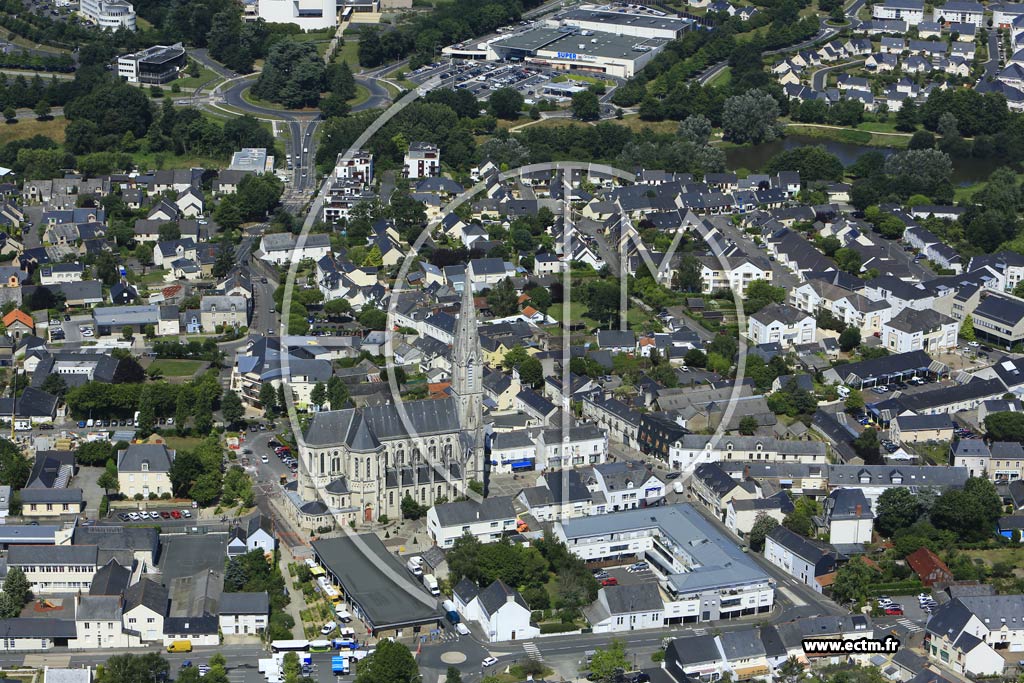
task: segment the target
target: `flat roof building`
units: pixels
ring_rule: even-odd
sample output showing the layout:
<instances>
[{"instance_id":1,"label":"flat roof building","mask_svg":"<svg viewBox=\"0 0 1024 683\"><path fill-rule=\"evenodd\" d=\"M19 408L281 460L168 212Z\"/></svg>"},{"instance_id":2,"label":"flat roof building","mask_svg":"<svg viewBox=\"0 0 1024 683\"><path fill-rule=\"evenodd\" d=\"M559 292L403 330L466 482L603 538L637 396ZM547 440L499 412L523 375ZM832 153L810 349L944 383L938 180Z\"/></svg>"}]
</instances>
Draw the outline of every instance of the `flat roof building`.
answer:
<instances>
[{"instance_id":1,"label":"flat roof building","mask_svg":"<svg viewBox=\"0 0 1024 683\"><path fill-rule=\"evenodd\" d=\"M231 162L227 170L253 172L257 174L261 174L273 171L274 163L274 157L268 154L267 148L244 148L239 151L233 153Z\"/></svg>"},{"instance_id":2,"label":"flat roof building","mask_svg":"<svg viewBox=\"0 0 1024 683\"><path fill-rule=\"evenodd\" d=\"M674 17L601 10L581 9L572 9L560 17L562 25L623 36L630 36L644 38L658 38L670 40L679 38L684 32L693 28L694 22L688 19Z\"/></svg>"},{"instance_id":3,"label":"flat roof building","mask_svg":"<svg viewBox=\"0 0 1024 683\"><path fill-rule=\"evenodd\" d=\"M487 46L487 59L499 60L522 61L548 66L558 70L603 73L623 78L631 77L642 68L667 44L668 40L661 38L647 38L601 32L590 32L569 28L551 29L539 28L529 30L494 41Z\"/></svg>"},{"instance_id":4,"label":"flat roof building","mask_svg":"<svg viewBox=\"0 0 1024 683\"><path fill-rule=\"evenodd\" d=\"M117 59L117 66L118 76L131 83L160 84L171 82L177 79L181 70L187 65L187 55L181 42L169 46L157 45L141 51L121 56Z\"/></svg>"},{"instance_id":5,"label":"flat roof building","mask_svg":"<svg viewBox=\"0 0 1024 683\"><path fill-rule=\"evenodd\" d=\"M427 592L421 583L414 580L399 559L387 550L380 538L372 533L317 540L311 544L318 563L325 568L330 577L342 590L356 615L366 623L375 637L400 633L407 629L419 634L423 627L436 628L443 616L436 599Z\"/></svg>"}]
</instances>

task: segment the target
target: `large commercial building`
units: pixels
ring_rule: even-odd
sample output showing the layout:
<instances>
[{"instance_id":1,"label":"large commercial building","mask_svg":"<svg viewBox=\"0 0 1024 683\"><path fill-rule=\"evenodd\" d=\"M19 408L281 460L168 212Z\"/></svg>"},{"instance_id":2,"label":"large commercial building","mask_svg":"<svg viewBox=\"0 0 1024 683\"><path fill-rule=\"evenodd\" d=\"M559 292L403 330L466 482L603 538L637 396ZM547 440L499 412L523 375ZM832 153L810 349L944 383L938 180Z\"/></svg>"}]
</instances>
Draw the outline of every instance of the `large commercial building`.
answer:
<instances>
[{"instance_id":1,"label":"large commercial building","mask_svg":"<svg viewBox=\"0 0 1024 683\"><path fill-rule=\"evenodd\" d=\"M560 521L555 524L554 534L577 556L588 562L636 558L646 560L656 575L665 600L664 620L666 624L691 623L769 613L774 601L774 581L730 539L716 529L689 504L677 504Z\"/></svg>"},{"instance_id":2,"label":"large commercial building","mask_svg":"<svg viewBox=\"0 0 1024 683\"><path fill-rule=\"evenodd\" d=\"M666 16L661 16L651 13L640 14L613 10L575 9L567 12L557 19L562 25L591 31L642 38L657 38L669 40L677 39L686 31L691 30L695 23L688 19Z\"/></svg>"},{"instance_id":3,"label":"large commercial building","mask_svg":"<svg viewBox=\"0 0 1024 683\"><path fill-rule=\"evenodd\" d=\"M669 41L665 38L650 38L616 34L602 31L598 32L567 26L556 28L534 28L483 43L463 43L444 48L443 53L454 58L521 62L550 67L558 70L605 74L628 79L645 66Z\"/></svg>"},{"instance_id":4,"label":"large commercial building","mask_svg":"<svg viewBox=\"0 0 1024 683\"><path fill-rule=\"evenodd\" d=\"M339 16L344 20L350 19L353 14L380 12L380 0L246 0L243 17L247 21L254 21L260 18L270 23L293 23L305 30L314 30L337 26Z\"/></svg>"},{"instance_id":5,"label":"large commercial building","mask_svg":"<svg viewBox=\"0 0 1024 683\"><path fill-rule=\"evenodd\" d=\"M138 52L120 56L117 61L118 76L131 83L154 84L163 84L176 80L187 63L186 51L180 42L170 46L157 45Z\"/></svg>"},{"instance_id":6,"label":"large commercial building","mask_svg":"<svg viewBox=\"0 0 1024 683\"><path fill-rule=\"evenodd\" d=\"M132 31L136 30L136 13L132 4L123 0L81 0L79 12L85 19L102 28L113 30L121 28L126 28Z\"/></svg>"}]
</instances>

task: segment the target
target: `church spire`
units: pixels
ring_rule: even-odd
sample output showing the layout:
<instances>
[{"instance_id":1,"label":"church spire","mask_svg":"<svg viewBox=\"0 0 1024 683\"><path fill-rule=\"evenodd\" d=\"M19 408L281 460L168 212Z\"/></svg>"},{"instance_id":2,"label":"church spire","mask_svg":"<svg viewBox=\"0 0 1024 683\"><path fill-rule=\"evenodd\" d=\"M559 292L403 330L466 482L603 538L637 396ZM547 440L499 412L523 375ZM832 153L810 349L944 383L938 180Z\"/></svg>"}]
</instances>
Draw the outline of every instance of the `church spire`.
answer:
<instances>
[{"instance_id":1,"label":"church spire","mask_svg":"<svg viewBox=\"0 0 1024 683\"><path fill-rule=\"evenodd\" d=\"M451 390L457 409L458 418L466 446L464 475L474 479L483 474L479 471L482 466L484 446L483 421L482 359L469 268L467 267L464 283L462 302L453 340Z\"/></svg>"}]
</instances>

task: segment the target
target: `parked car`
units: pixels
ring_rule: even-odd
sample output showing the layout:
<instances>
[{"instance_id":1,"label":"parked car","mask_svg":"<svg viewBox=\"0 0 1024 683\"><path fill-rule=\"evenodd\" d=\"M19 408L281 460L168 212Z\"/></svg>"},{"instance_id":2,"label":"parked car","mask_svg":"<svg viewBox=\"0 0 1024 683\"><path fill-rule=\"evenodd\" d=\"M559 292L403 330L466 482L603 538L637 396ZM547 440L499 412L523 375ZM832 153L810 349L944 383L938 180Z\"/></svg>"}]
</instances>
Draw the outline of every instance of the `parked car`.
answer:
<instances>
[{"instance_id":1,"label":"parked car","mask_svg":"<svg viewBox=\"0 0 1024 683\"><path fill-rule=\"evenodd\" d=\"M649 569L649 563L645 561L639 561L630 566L627 571L632 573L644 571Z\"/></svg>"},{"instance_id":2,"label":"parked car","mask_svg":"<svg viewBox=\"0 0 1024 683\"><path fill-rule=\"evenodd\" d=\"M129 521L130 518L128 513L120 513L117 517L123 521Z\"/></svg>"},{"instance_id":3,"label":"parked car","mask_svg":"<svg viewBox=\"0 0 1024 683\"><path fill-rule=\"evenodd\" d=\"M159 514L160 517L164 519L170 519L171 517L170 512L166 511L161 511Z\"/></svg>"},{"instance_id":4,"label":"parked car","mask_svg":"<svg viewBox=\"0 0 1024 683\"><path fill-rule=\"evenodd\" d=\"M269 457L265 454L261 454L261 462L265 464L270 462L269 461Z\"/></svg>"},{"instance_id":5,"label":"parked car","mask_svg":"<svg viewBox=\"0 0 1024 683\"><path fill-rule=\"evenodd\" d=\"M680 477L682 473L680 472L670 472L665 475L666 480L673 480Z\"/></svg>"},{"instance_id":6,"label":"parked car","mask_svg":"<svg viewBox=\"0 0 1024 683\"><path fill-rule=\"evenodd\" d=\"M600 586L618 586L618 581L616 577L609 576L600 581Z\"/></svg>"},{"instance_id":7,"label":"parked car","mask_svg":"<svg viewBox=\"0 0 1024 683\"><path fill-rule=\"evenodd\" d=\"M482 660L482 666L485 668L492 666L498 662L497 657L489 656Z\"/></svg>"},{"instance_id":8,"label":"parked car","mask_svg":"<svg viewBox=\"0 0 1024 683\"><path fill-rule=\"evenodd\" d=\"M328 635L334 631L337 627L336 622L330 621L323 626L320 631L322 635Z\"/></svg>"},{"instance_id":9,"label":"parked car","mask_svg":"<svg viewBox=\"0 0 1024 683\"><path fill-rule=\"evenodd\" d=\"M885 607L885 614L892 616L902 616L904 613L902 606L897 604L891 604Z\"/></svg>"},{"instance_id":10,"label":"parked car","mask_svg":"<svg viewBox=\"0 0 1024 683\"><path fill-rule=\"evenodd\" d=\"M139 514L135 512L132 512L128 514L129 519L133 521L137 521L141 518Z\"/></svg>"},{"instance_id":11,"label":"parked car","mask_svg":"<svg viewBox=\"0 0 1024 683\"><path fill-rule=\"evenodd\" d=\"M169 513L173 519L181 519L182 515L181 514L178 510L173 510Z\"/></svg>"},{"instance_id":12,"label":"parked car","mask_svg":"<svg viewBox=\"0 0 1024 683\"><path fill-rule=\"evenodd\" d=\"M181 511L181 515L186 518L191 518L191 511L187 509L182 509Z\"/></svg>"}]
</instances>

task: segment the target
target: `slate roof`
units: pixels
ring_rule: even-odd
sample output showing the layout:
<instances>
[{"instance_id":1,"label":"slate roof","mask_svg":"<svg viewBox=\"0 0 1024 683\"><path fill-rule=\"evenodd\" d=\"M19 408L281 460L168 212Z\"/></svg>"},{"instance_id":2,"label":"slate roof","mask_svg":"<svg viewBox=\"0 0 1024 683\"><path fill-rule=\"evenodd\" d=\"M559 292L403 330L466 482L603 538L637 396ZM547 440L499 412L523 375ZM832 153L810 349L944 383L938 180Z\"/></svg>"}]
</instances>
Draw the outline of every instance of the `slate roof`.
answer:
<instances>
[{"instance_id":1,"label":"slate roof","mask_svg":"<svg viewBox=\"0 0 1024 683\"><path fill-rule=\"evenodd\" d=\"M516 515L512 496L500 496L496 497L483 499L478 502L469 500L452 502L434 506L434 510L442 527L461 526L477 522L506 520L515 519Z\"/></svg>"},{"instance_id":2,"label":"slate roof","mask_svg":"<svg viewBox=\"0 0 1024 683\"><path fill-rule=\"evenodd\" d=\"M220 597L219 608L219 613L223 615L240 614L268 615L270 610L269 597L266 591L252 592L222 593Z\"/></svg>"},{"instance_id":3,"label":"slate roof","mask_svg":"<svg viewBox=\"0 0 1024 683\"><path fill-rule=\"evenodd\" d=\"M493 582L479 593L478 598L480 604L484 609L488 615L493 615L504 605L508 602L509 598L528 611L529 607L521 595L518 591L508 586L499 579Z\"/></svg>"},{"instance_id":4,"label":"slate roof","mask_svg":"<svg viewBox=\"0 0 1024 683\"><path fill-rule=\"evenodd\" d=\"M827 557L830 553L806 538L780 525L769 532L768 537L791 552L798 557L806 561L813 566L822 559Z\"/></svg>"},{"instance_id":5,"label":"slate roof","mask_svg":"<svg viewBox=\"0 0 1024 683\"><path fill-rule=\"evenodd\" d=\"M365 407L359 410L353 409L319 412L314 415L306 432L305 441L311 446L325 446L344 443L354 450L371 451L379 447L380 441L410 436L402 417L407 416L412 433L423 436L456 432L459 428L458 412L453 398L436 400L407 401L402 404L402 411L392 404Z\"/></svg>"},{"instance_id":6,"label":"slate roof","mask_svg":"<svg viewBox=\"0 0 1024 683\"><path fill-rule=\"evenodd\" d=\"M146 577L131 586L125 593L125 612L129 611L140 605L144 606L161 615L167 614L169 596L167 588Z\"/></svg>"},{"instance_id":7,"label":"slate roof","mask_svg":"<svg viewBox=\"0 0 1024 683\"><path fill-rule=\"evenodd\" d=\"M464 604L468 604L479 595L480 590L476 583L465 577L463 577L456 585L453 590L454 595L460 599Z\"/></svg>"},{"instance_id":8,"label":"slate roof","mask_svg":"<svg viewBox=\"0 0 1024 683\"><path fill-rule=\"evenodd\" d=\"M148 472L170 472L174 451L169 450L164 444L132 444L126 449L118 452L117 468L119 472L141 472L143 463L148 463Z\"/></svg>"},{"instance_id":9,"label":"slate roof","mask_svg":"<svg viewBox=\"0 0 1024 683\"><path fill-rule=\"evenodd\" d=\"M89 595L120 595L126 591L131 578L131 572L129 568L123 567L117 562L112 560L102 567L94 574L89 591Z\"/></svg>"},{"instance_id":10,"label":"slate roof","mask_svg":"<svg viewBox=\"0 0 1024 683\"><path fill-rule=\"evenodd\" d=\"M664 604L656 583L639 583L635 584L609 586L601 589L604 595L611 615L628 614L645 611L656 612L664 609Z\"/></svg>"}]
</instances>

